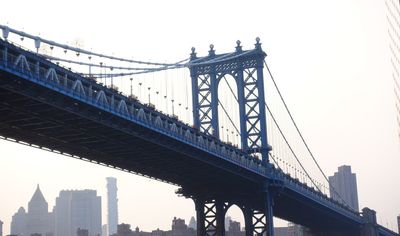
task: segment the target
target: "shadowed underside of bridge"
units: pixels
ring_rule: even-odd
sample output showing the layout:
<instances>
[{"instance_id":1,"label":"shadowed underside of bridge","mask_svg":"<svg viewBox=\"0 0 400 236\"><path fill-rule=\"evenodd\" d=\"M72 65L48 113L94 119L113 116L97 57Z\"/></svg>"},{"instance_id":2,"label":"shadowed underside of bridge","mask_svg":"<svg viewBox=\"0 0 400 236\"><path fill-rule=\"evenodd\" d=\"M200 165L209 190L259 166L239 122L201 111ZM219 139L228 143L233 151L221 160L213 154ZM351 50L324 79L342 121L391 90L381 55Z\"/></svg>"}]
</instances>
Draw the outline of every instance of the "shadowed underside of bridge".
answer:
<instances>
[{"instance_id":1,"label":"shadowed underside of bridge","mask_svg":"<svg viewBox=\"0 0 400 236\"><path fill-rule=\"evenodd\" d=\"M188 145L146 128L116 117L111 114L78 102L61 94L41 88L34 84L17 78L10 74L0 72L0 135L7 137L90 160L137 173L177 185L184 186L188 184L216 188L224 186L233 191L241 191L246 192L256 187L257 176L249 172L237 176L237 172L243 172L243 169L225 162L221 162L201 151ZM242 177L247 175L248 179ZM212 158L212 162L207 161Z\"/></svg>"},{"instance_id":2,"label":"shadowed underside of bridge","mask_svg":"<svg viewBox=\"0 0 400 236\"><path fill-rule=\"evenodd\" d=\"M109 113L83 103L19 78L12 74L1 70L0 75L0 135L10 138L90 160L133 172L190 189L194 188L198 191L213 193L218 192L223 189L223 195L240 196L247 196L251 194L253 198L257 199L257 193L262 194L262 186L265 179L258 175L193 147L147 128L117 117ZM347 224L338 218L320 217L325 214L312 204L304 205L308 199L302 202L297 199L289 189L279 189L280 194L276 196L274 211L275 215L281 218L306 225L315 227L313 219L319 219L318 226L351 227L355 224ZM321 218L326 218L327 225L321 225ZM256 201L256 205L263 202Z\"/></svg>"}]
</instances>

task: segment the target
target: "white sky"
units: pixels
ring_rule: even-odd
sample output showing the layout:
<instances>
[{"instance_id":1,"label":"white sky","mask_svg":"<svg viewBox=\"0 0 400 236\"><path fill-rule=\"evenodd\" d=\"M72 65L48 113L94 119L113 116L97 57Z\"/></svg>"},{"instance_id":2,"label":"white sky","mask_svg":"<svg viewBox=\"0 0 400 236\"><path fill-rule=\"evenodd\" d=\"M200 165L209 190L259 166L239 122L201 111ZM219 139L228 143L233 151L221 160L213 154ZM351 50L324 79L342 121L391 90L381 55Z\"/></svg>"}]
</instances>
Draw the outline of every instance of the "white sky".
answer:
<instances>
[{"instance_id":1,"label":"white sky","mask_svg":"<svg viewBox=\"0 0 400 236\"><path fill-rule=\"evenodd\" d=\"M268 55L267 61L298 123L324 170L331 175L339 165L349 164L357 174L360 206L375 209L382 224L395 229L395 218L400 212L400 192L398 185L400 160L395 111L385 7L383 0L351 0L255 1L196 1L160 0L138 1L13 1L3 1L1 8L0 23L62 43L67 43L78 39L84 42L85 48L104 53L157 61L175 61L187 57L193 45L201 56L207 53L209 44L213 43L218 53L233 51L236 39L241 39L244 49L253 47L255 37L259 36ZM62 156L2 141L0 145L0 219L5 222L4 233L8 234L11 217L21 205L26 207L38 182L51 208L60 189L96 189L103 198L103 223L106 223L105 212L105 177L114 176L118 178L118 191L120 221L148 230L158 228L169 229L173 216L178 216L188 220L195 213L193 202L177 197L174 193L176 187ZM233 218L240 219L237 212L232 212Z\"/></svg>"}]
</instances>

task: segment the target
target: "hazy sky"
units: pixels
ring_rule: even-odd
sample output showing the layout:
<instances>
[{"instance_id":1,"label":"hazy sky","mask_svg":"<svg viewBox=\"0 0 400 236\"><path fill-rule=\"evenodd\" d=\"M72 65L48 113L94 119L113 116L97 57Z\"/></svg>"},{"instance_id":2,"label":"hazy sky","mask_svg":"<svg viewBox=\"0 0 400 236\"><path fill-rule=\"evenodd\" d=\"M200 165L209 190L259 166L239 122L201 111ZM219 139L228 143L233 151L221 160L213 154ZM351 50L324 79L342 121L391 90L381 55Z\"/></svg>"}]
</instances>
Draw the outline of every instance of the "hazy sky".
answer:
<instances>
[{"instance_id":1,"label":"hazy sky","mask_svg":"<svg viewBox=\"0 0 400 236\"><path fill-rule=\"evenodd\" d=\"M104 53L157 61L174 61L187 57L193 45L200 54L206 54L210 43L214 43L217 53L233 51L237 39L241 39L244 49L253 47L255 37L259 36L268 55L267 61L298 123L324 170L330 175L341 165L348 164L357 173L360 208L367 206L377 211L379 222L395 229L395 218L400 212L400 191L398 187L400 159L400 141L397 136L395 105L390 63L385 5L383 0L352 0L254 1L194 1L162 0L134 1L13 1L3 1L0 23L63 43L67 43L78 39L84 42L85 48ZM118 180L119 215L120 221L148 230L156 228L169 229L173 215L188 219L195 214L193 202L174 195L176 187L70 158L0 140L0 220L5 221L4 232L8 235L11 216L22 206L26 207L38 182L51 209L60 189L96 189L103 199L103 223L106 223L105 212L105 176L115 176ZM233 212L234 218L242 219L237 212Z\"/></svg>"}]
</instances>

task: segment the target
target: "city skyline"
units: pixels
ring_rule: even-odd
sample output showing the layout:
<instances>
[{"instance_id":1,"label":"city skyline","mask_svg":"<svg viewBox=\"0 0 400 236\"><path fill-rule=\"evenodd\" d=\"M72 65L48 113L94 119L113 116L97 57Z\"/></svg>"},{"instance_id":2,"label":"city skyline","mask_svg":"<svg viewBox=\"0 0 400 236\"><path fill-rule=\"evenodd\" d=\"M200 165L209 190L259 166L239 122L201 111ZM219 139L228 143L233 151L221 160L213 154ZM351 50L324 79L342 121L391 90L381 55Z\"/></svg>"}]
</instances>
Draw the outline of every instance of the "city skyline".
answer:
<instances>
[{"instance_id":1,"label":"city skyline","mask_svg":"<svg viewBox=\"0 0 400 236\"><path fill-rule=\"evenodd\" d=\"M55 204L49 212L49 206L38 184L28 204L27 211L23 206L19 207L18 211L12 216L12 220L10 226L10 235L27 236L38 234L44 236L74 236L78 229L86 230L89 236L101 236L101 197L97 196L96 190L60 190L59 194L56 199Z\"/></svg>"},{"instance_id":2,"label":"city skyline","mask_svg":"<svg viewBox=\"0 0 400 236\"><path fill-rule=\"evenodd\" d=\"M351 165L359 178L360 207L367 206L376 210L384 225L388 222L395 228L395 219L400 210L399 192L386 190L381 184L383 178L391 186L396 186L399 175L394 167L399 165L399 153L393 93L393 81L390 76L390 69L385 11L385 4L374 1L322 3L307 1L302 4L292 2L290 6L283 3L265 3L252 26L249 21L240 22L230 15L223 22L208 22L205 27L197 18L191 23L203 36L184 24L173 24L183 18L190 18L194 8L190 4L170 3L173 7L182 6L182 16L171 10L173 14L168 14L145 3L137 6L123 2L121 7L105 4L99 4L101 14L123 11L118 15L113 15L106 20L93 13L90 4L78 3L79 9L64 7L71 12L78 11L78 19L62 20L68 16L38 9L34 15L19 8L15 3L7 2L5 8L11 9L0 16L0 21L32 33L39 32L49 38L66 42L81 37L89 47L99 48L108 53L127 53L120 45L129 46L129 52L134 52L135 58L174 59L187 56L191 46L196 46L198 52L205 54L210 43L214 43L218 52L228 52L233 50L234 42L239 38L245 47L251 47L256 36L260 36L275 75L299 124L327 174L331 174L339 166L345 164ZM7 142L1 141L0 171L15 181L11 185L6 179L0 180L6 192L13 196L13 202L28 198L21 195L36 182L43 183L49 196L55 196L56 188L86 188L93 186L104 194L103 179L109 175L119 178L120 192L120 202L125 202L120 208L121 220L147 227L149 218L141 218L157 196L165 196L161 203L153 206L165 212L162 219L156 218L153 223L161 228L170 223L166 220L173 214L180 215L187 219L194 214L192 201L174 196L175 187L96 165ZM176 29L163 29L157 20L142 14L135 15L124 9L142 9L146 12L155 11L171 25L177 25ZM132 22L140 22L144 19L148 20L146 27L136 23L134 33L129 33L124 24L124 18L119 15L130 15ZM17 211L14 202L7 205L0 205L0 219L6 222L10 211ZM241 11L241 6L230 3L209 3L219 10ZM90 22L80 22L84 13L89 14ZM224 30L222 25L228 21L235 25ZM208 11L208 7L194 4L201 11ZM26 22L26 18L17 16L23 14L30 17L32 22ZM159 2L161 8L168 9L169 4ZM261 2L253 1L246 6L257 5ZM89 23L100 21L101 27ZM49 15L54 19L53 23L48 22ZM45 5L52 5L52 2L40 2ZM178 213L171 213L175 208L179 208ZM182 29L190 31L181 35ZM299 12L308 12L307 17ZM374 178L370 173L379 173ZM155 30L147 33L152 26ZM139 187L131 189L135 183ZM32 6L26 9L36 9Z\"/></svg>"},{"instance_id":3,"label":"city skyline","mask_svg":"<svg viewBox=\"0 0 400 236\"><path fill-rule=\"evenodd\" d=\"M54 206L52 207L53 211L49 211L49 205L39 186L41 184L37 184L36 188L28 204L27 211L22 204L13 216L10 226L12 228L10 234L13 235L25 236L30 234L37 233L46 236L62 235L66 236L70 233L74 235L72 231L68 233L66 232L57 232L68 228L67 226L73 223L82 222L74 226L74 228L88 231L90 235L94 236L99 235L91 233L91 226L84 225L87 220L82 218L88 216L88 214L82 214L83 210L91 208L95 209L96 207L89 206L89 208L84 206L91 202L89 198L97 197L97 199L95 204L101 207L98 200L100 200L102 196L95 196L98 191L88 189L80 190L76 189L72 190L60 190ZM33 219L42 221L42 214L46 214L46 217L54 217L54 219L46 219L47 222L41 222L41 224L32 224L36 227L32 229L26 229L33 223L27 223L33 210ZM188 221L187 227L196 230L196 219L192 215ZM226 215L225 219L226 225L226 230L229 230L231 222L237 222L231 216ZM81 220L77 221L68 219L75 208ZM184 224L186 220L174 216L172 228L176 221L178 224ZM91 219L95 219L92 221L97 221L96 213L89 215ZM57 221L62 222L62 229L57 229ZM116 179L112 177L107 177L107 180L111 179L116 181ZM117 231L107 235L111 236L117 233ZM4 223L0 220L0 227ZM97 211L99 216L101 217L100 211ZM131 224L128 222L122 223L123 224ZM59 208L57 213L57 203ZM138 224L134 227L140 227ZM153 228L155 229L159 230L161 228ZM36 225L40 225L39 229ZM101 234L100 236L105 236Z\"/></svg>"}]
</instances>

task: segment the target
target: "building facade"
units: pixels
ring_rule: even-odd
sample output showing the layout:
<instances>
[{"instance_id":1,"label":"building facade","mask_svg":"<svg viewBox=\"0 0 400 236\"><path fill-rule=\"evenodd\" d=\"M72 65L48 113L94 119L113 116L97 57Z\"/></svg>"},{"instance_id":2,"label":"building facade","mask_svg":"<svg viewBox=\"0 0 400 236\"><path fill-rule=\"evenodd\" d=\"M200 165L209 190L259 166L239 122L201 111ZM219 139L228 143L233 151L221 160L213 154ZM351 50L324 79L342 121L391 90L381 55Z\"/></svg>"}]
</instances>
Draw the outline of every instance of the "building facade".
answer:
<instances>
[{"instance_id":1,"label":"building facade","mask_svg":"<svg viewBox=\"0 0 400 236\"><path fill-rule=\"evenodd\" d=\"M275 227L274 230L275 236L313 236L309 231L308 229L300 225L289 223L287 227Z\"/></svg>"},{"instance_id":2,"label":"building facade","mask_svg":"<svg viewBox=\"0 0 400 236\"><path fill-rule=\"evenodd\" d=\"M11 227L11 235L28 236L34 235L49 236L54 236L54 224L53 217L52 213L48 211L48 204L43 195L38 185L35 192L32 197L28 204L28 211L26 212L24 208L20 207L17 213L12 216Z\"/></svg>"},{"instance_id":3,"label":"building facade","mask_svg":"<svg viewBox=\"0 0 400 236\"><path fill-rule=\"evenodd\" d=\"M400 137L400 57L400 25L400 4L399 0L385 0L386 9L387 13L388 26L389 46L391 57L392 76L394 85L394 89L396 108L398 131L399 139Z\"/></svg>"},{"instance_id":4,"label":"building facade","mask_svg":"<svg viewBox=\"0 0 400 236\"><path fill-rule=\"evenodd\" d=\"M400 214L397 218L398 228L398 232L400 235Z\"/></svg>"},{"instance_id":5,"label":"building facade","mask_svg":"<svg viewBox=\"0 0 400 236\"><path fill-rule=\"evenodd\" d=\"M197 230L197 222L195 218L195 217L192 216L189 222L188 227L189 228L193 228L191 229Z\"/></svg>"},{"instance_id":6,"label":"building facade","mask_svg":"<svg viewBox=\"0 0 400 236\"><path fill-rule=\"evenodd\" d=\"M337 172L334 173L334 175L329 177L330 192L330 196L335 200L340 202L344 202L354 210L359 211L358 197L357 186L356 174L351 172L351 167L344 165L339 167Z\"/></svg>"},{"instance_id":7,"label":"building facade","mask_svg":"<svg viewBox=\"0 0 400 236\"><path fill-rule=\"evenodd\" d=\"M118 209L117 188L117 179L112 177L108 177L106 178L107 184L107 205L108 229L108 235L112 235L116 233L117 233L118 217Z\"/></svg>"},{"instance_id":8,"label":"building facade","mask_svg":"<svg viewBox=\"0 0 400 236\"><path fill-rule=\"evenodd\" d=\"M164 231L159 229L153 230L150 232L141 231L137 226L134 231L132 230L130 225L122 223L117 226L117 233L112 235L113 236L197 236L196 232L197 231L192 228L190 228L185 224L185 220L178 218L174 217L172 221L171 230Z\"/></svg>"},{"instance_id":9,"label":"building facade","mask_svg":"<svg viewBox=\"0 0 400 236\"><path fill-rule=\"evenodd\" d=\"M101 197L97 196L97 192L94 190L62 190L56 200L56 205L54 209L55 227L56 236L75 236L78 230L88 230L88 236L99 236L102 234L101 211Z\"/></svg>"},{"instance_id":10,"label":"building facade","mask_svg":"<svg viewBox=\"0 0 400 236\"><path fill-rule=\"evenodd\" d=\"M245 236L245 231L242 231L241 228L240 222L232 220L230 220L228 229L226 226L226 230L227 228L225 235L228 236Z\"/></svg>"}]
</instances>

